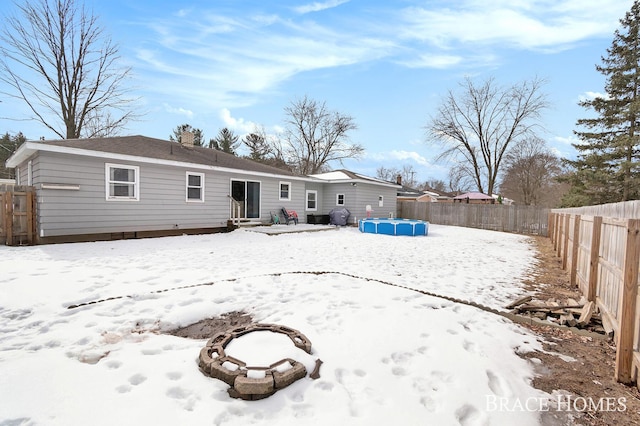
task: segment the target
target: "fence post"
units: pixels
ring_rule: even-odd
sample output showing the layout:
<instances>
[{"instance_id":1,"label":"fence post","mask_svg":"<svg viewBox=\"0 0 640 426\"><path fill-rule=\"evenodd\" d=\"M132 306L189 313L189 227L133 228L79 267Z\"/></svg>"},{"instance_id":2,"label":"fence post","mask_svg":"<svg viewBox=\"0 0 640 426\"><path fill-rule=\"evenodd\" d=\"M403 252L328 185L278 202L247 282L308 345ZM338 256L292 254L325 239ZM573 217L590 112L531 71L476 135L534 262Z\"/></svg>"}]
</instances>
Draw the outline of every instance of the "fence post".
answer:
<instances>
[{"instance_id":1,"label":"fence post","mask_svg":"<svg viewBox=\"0 0 640 426\"><path fill-rule=\"evenodd\" d=\"M5 192L5 223L6 227L5 231L6 237L6 245L13 245L13 192Z\"/></svg>"},{"instance_id":2,"label":"fence post","mask_svg":"<svg viewBox=\"0 0 640 426\"><path fill-rule=\"evenodd\" d=\"M3 241L0 240L0 242L5 243L6 243L6 214L5 210L6 210L5 194L4 192L0 192L0 230L2 230L2 233L1 233Z\"/></svg>"},{"instance_id":3,"label":"fence post","mask_svg":"<svg viewBox=\"0 0 640 426\"><path fill-rule=\"evenodd\" d=\"M626 384L630 384L635 380L632 376L633 354L633 347L635 327L635 317L636 301L638 289L638 279L640 256L640 219L628 219L627 226L626 246L623 271L624 273L621 301L620 325L616 356L615 374L617 381Z\"/></svg>"},{"instance_id":4,"label":"fence post","mask_svg":"<svg viewBox=\"0 0 640 426\"><path fill-rule=\"evenodd\" d=\"M554 225L554 214L553 212L549 212L547 218L548 223L547 232L548 236L550 239L551 243L553 243L554 237L553 239Z\"/></svg>"},{"instance_id":5,"label":"fence post","mask_svg":"<svg viewBox=\"0 0 640 426\"><path fill-rule=\"evenodd\" d=\"M556 217L556 235L554 249L558 250L557 251L557 255L560 256L560 245L561 241L560 240L562 233L563 218L564 214L558 214Z\"/></svg>"},{"instance_id":6,"label":"fence post","mask_svg":"<svg viewBox=\"0 0 640 426\"><path fill-rule=\"evenodd\" d=\"M35 244L36 235L37 235L36 231L35 210L36 203L35 200L35 193L32 189L26 192L27 210L27 220L28 244Z\"/></svg>"},{"instance_id":7,"label":"fence post","mask_svg":"<svg viewBox=\"0 0 640 426\"><path fill-rule=\"evenodd\" d=\"M562 247L563 245L562 262L562 269L565 270L567 269L568 251L569 234L570 214L566 214L565 217L565 223L563 229L564 233L563 242Z\"/></svg>"},{"instance_id":8,"label":"fence post","mask_svg":"<svg viewBox=\"0 0 640 426\"><path fill-rule=\"evenodd\" d=\"M596 301L598 277L598 270L601 234L603 217L599 216L595 216L593 219L593 224L592 237L590 251L590 265L587 295L588 301Z\"/></svg>"},{"instance_id":9,"label":"fence post","mask_svg":"<svg viewBox=\"0 0 640 426\"><path fill-rule=\"evenodd\" d=\"M570 284L572 287L576 287L577 276L577 259L579 250L580 226L580 222L581 216L576 214L574 222L573 237L571 259L570 280Z\"/></svg>"}]
</instances>

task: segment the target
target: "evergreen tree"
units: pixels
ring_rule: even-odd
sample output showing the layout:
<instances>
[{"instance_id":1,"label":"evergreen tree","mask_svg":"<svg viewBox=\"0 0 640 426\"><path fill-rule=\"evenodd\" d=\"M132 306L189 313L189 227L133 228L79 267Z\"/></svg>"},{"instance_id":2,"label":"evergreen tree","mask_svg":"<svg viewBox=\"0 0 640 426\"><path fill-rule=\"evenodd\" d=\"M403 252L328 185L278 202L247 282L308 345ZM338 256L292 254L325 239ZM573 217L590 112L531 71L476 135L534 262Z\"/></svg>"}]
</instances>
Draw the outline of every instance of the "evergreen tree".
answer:
<instances>
[{"instance_id":1,"label":"evergreen tree","mask_svg":"<svg viewBox=\"0 0 640 426\"><path fill-rule=\"evenodd\" d=\"M595 112L596 117L577 120L577 125L583 129L575 132L581 141L573 146L580 152L576 161L566 161L575 170L567 179L573 186L562 205L573 205L582 203L595 204L636 199L640 198L640 141L639 137L640 101L640 1L636 0L624 18L620 20L621 28L615 31L611 47L607 49L607 56L602 58L602 64L596 66L596 70L606 77L605 96L584 101L579 104Z\"/></svg>"},{"instance_id":2,"label":"evergreen tree","mask_svg":"<svg viewBox=\"0 0 640 426\"><path fill-rule=\"evenodd\" d=\"M242 142L250 151L248 158L255 161L261 162L265 162L269 157L272 152L272 150L268 143L266 139L262 134L256 133L250 133L243 138Z\"/></svg>"},{"instance_id":3,"label":"evergreen tree","mask_svg":"<svg viewBox=\"0 0 640 426\"><path fill-rule=\"evenodd\" d=\"M26 137L20 132L12 136L7 131L0 139L0 178L7 179L11 179L15 178L15 173L14 169L9 169L5 168L5 162L18 148L22 143L26 141Z\"/></svg>"},{"instance_id":4,"label":"evergreen tree","mask_svg":"<svg viewBox=\"0 0 640 426\"><path fill-rule=\"evenodd\" d=\"M239 136L234 134L232 131L225 127L219 131L218 136L214 139L210 139L210 147L233 155L237 155L236 151L240 144L239 140Z\"/></svg>"}]
</instances>

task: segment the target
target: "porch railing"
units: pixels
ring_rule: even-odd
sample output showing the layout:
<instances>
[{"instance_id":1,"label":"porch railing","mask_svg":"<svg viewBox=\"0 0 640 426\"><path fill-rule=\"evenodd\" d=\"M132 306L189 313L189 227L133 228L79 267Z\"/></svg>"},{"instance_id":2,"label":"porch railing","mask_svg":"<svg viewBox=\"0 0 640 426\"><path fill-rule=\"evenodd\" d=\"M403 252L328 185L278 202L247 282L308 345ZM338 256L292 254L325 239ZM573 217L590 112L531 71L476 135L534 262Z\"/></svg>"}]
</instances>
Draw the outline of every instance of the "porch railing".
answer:
<instances>
[{"instance_id":1,"label":"porch railing","mask_svg":"<svg viewBox=\"0 0 640 426\"><path fill-rule=\"evenodd\" d=\"M241 207L242 207L240 202L231 196L229 196L229 197L231 201L231 220L234 225L239 225L241 217Z\"/></svg>"}]
</instances>

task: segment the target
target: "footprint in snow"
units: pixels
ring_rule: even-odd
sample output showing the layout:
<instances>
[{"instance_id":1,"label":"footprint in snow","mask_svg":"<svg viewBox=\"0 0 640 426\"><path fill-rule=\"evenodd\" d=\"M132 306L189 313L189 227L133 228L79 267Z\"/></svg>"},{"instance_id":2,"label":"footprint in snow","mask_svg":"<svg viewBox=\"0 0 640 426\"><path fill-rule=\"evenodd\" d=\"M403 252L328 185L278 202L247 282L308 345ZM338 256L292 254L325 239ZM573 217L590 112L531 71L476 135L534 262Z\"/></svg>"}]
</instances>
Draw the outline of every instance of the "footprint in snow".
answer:
<instances>
[{"instance_id":1,"label":"footprint in snow","mask_svg":"<svg viewBox=\"0 0 640 426\"><path fill-rule=\"evenodd\" d=\"M481 413L473 405L465 404L456 410L455 414L456 418L461 426L469 426L481 424Z\"/></svg>"},{"instance_id":2,"label":"footprint in snow","mask_svg":"<svg viewBox=\"0 0 640 426\"><path fill-rule=\"evenodd\" d=\"M168 372L166 375L168 379L174 381L178 380L182 378L182 373L180 372Z\"/></svg>"},{"instance_id":3,"label":"footprint in snow","mask_svg":"<svg viewBox=\"0 0 640 426\"><path fill-rule=\"evenodd\" d=\"M318 389L326 391L330 391L332 390L334 386L332 383L328 382L317 382L315 385Z\"/></svg>"},{"instance_id":4,"label":"footprint in snow","mask_svg":"<svg viewBox=\"0 0 640 426\"><path fill-rule=\"evenodd\" d=\"M488 380L488 384L491 391L495 394L499 396L505 397L510 396L510 391L509 387L502 378L498 376L490 370L487 370L486 373Z\"/></svg>"},{"instance_id":5,"label":"footprint in snow","mask_svg":"<svg viewBox=\"0 0 640 426\"><path fill-rule=\"evenodd\" d=\"M110 369L117 369L121 367L122 363L119 361L110 361L106 363L106 366Z\"/></svg>"},{"instance_id":6,"label":"footprint in snow","mask_svg":"<svg viewBox=\"0 0 640 426\"><path fill-rule=\"evenodd\" d=\"M180 387L176 386L177 387L172 387L167 390L166 395L172 398L177 399L186 399L190 394L190 392L189 392L184 389Z\"/></svg>"},{"instance_id":7,"label":"footprint in snow","mask_svg":"<svg viewBox=\"0 0 640 426\"><path fill-rule=\"evenodd\" d=\"M141 374L136 374L132 376L128 379L128 380L131 385L136 386L146 381L147 379L147 377Z\"/></svg>"},{"instance_id":8,"label":"footprint in snow","mask_svg":"<svg viewBox=\"0 0 640 426\"><path fill-rule=\"evenodd\" d=\"M463 343L463 348L468 352L472 353L476 353L477 352L475 343L467 340L464 340Z\"/></svg>"},{"instance_id":9,"label":"footprint in snow","mask_svg":"<svg viewBox=\"0 0 640 426\"><path fill-rule=\"evenodd\" d=\"M122 394L130 392L132 388L130 385L121 385L116 388L116 390L118 393L122 393Z\"/></svg>"}]
</instances>

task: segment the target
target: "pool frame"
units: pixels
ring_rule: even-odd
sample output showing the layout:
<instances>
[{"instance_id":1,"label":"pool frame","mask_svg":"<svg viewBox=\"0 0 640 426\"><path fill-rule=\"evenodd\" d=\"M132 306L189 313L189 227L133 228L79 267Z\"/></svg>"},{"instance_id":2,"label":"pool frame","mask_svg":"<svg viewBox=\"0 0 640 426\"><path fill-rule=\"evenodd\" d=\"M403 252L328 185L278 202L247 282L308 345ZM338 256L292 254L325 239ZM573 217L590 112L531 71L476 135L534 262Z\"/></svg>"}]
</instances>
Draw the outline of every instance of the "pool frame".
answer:
<instances>
[{"instance_id":1,"label":"pool frame","mask_svg":"<svg viewBox=\"0 0 640 426\"><path fill-rule=\"evenodd\" d=\"M368 233L400 236L427 236L429 223L425 221L413 219L387 218L368 218L364 219L360 219L358 223L358 227L361 232Z\"/></svg>"}]
</instances>

